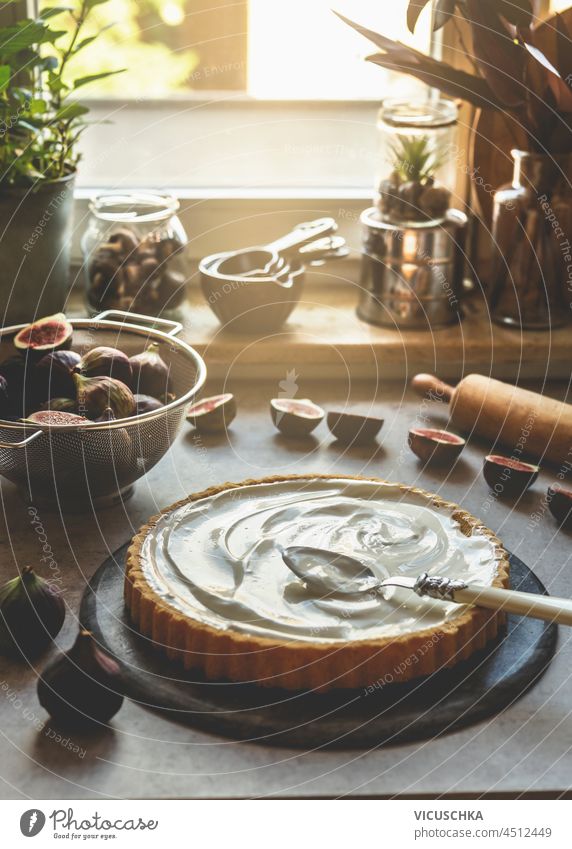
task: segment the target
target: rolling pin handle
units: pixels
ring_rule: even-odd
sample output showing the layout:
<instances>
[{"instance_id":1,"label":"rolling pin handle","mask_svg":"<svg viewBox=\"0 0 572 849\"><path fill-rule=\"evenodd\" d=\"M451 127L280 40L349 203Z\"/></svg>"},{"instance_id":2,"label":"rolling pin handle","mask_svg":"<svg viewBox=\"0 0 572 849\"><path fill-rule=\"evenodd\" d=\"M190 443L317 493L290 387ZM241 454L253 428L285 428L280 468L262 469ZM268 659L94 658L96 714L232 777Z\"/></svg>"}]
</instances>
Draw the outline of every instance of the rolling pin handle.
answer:
<instances>
[{"instance_id":1,"label":"rolling pin handle","mask_svg":"<svg viewBox=\"0 0 572 849\"><path fill-rule=\"evenodd\" d=\"M434 400L439 400L443 402L450 402L454 393L454 387L451 386L438 379L436 376L428 374L419 374L414 376L411 382L412 388L420 395L425 396L429 395Z\"/></svg>"}]
</instances>

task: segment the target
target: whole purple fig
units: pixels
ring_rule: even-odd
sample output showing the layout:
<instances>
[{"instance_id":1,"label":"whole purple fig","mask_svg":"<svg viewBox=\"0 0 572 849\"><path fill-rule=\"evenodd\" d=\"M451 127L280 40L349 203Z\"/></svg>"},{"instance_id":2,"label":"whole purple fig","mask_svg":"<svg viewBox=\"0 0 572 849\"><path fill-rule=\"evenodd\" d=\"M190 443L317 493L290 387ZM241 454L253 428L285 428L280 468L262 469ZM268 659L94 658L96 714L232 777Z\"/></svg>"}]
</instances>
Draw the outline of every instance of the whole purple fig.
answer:
<instances>
[{"instance_id":1,"label":"whole purple fig","mask_svg":"<svg viewBox=\"0 0 572 849\"><path fill-rule=\"evenodd\" d=\"M88 631L81 631L71 649L55 658L40 675L37 690L40 703L55 721L64 725L78 728L91 726L97 723L107 723L117 712L123 703L120 669L116 661L99 648L92 634Z\"/></svg>"},{"instance_id":2,"label":"whole purple fig","mask_svg":"<svg viewBox=\"0 0 572 849\"><path fill-rule=\"evenodd\" d=\"M57 397L43 403L40 410L61 411L59 412L77 413L77 403L74 399L66 397Z\"/></svg>"},{"instance_id":3,"label":"whole purple fig","mask_svg":"<svg viewBox=\"0 0 572 849\"><path fill-rule=\"evenodd\" d=\"M135 402L131 390L122 382L113 378L103 376L95 377L85 377L79 373L74 373L74 379L77 391L77 405L80 413L92 419L96 419L103 414L106 408L111 408L116 418L119 419L131 416L135 409Z\"/></svg>"},{"instance_id":4,"label":"whole purple fig","mask_svg":"<svg viewBox=\"0 0 572 849\"><path fill-rule=\"evenodd\" d=\"M40 401L63 397L68 398L75 398L75 388L72 373L79 363L81 358L76 352L63 350L47 354L36 364L34 371L34 380L36 396Z\"/></svg>"},{"instance_id":5,"label":"whole purple fig","mask_svg":"<svg viewBox=\"0 0 572 849\"><path fill-rule=\"evenodd\" d=\"M93 349L84 355L81 360L80 367L81 372L85 377L106 376L111 377L121 381L129 387L132 379L132 368L129 359L126 354L118 349L104 346L100 346Z\"/></svg>"},{"instance_id":6,"label":"whole purple fig","mask_svg":"<svg viewBox=\"0 0 572 849\"><path fill-rule=\"evenodd\" d=\"M131 386L136 394L142 394L154 397L162 397L169 389L170 381L169 377L170 369L159 354L159 347L157 343L151 343L145 351L130 358L133 373Z\"/></svg>"},{"instance_id":7,"label":"whole purple fig","mask_svg":"<svg viewBox=\"0 0 572 849\"><path fill-rule=\"evenodd\" d=\"M36 575L32 568L26 566L21 575L9 581L0 588L0 650L4 653L14 653L19 651L27 657L37 654L48 645L59 632L65 619L65 605L57 586Z\"/></svg>"},{"instance_id":8,"label":"whole purple fig","mask_svg":"<svg viewBox=\"0 0 572 849\"><path fill-rule=\"evenodd\" d=\"M4 418L10 414L10 410L8 390L8 382L4 376L0 375L0 418Z\"/></svg>"},{"instance_id":9,"label":"whole purple fig","mask_svg":"<svg viewBox=\"0 0 572 849\"><path fill-rule=\"evenodd\" d=\"M135 394L134 397L136 406L135 415L138 415L160 409L165 405L159 400L151 396L143 394Z\"/></svg>"}]
</instances>

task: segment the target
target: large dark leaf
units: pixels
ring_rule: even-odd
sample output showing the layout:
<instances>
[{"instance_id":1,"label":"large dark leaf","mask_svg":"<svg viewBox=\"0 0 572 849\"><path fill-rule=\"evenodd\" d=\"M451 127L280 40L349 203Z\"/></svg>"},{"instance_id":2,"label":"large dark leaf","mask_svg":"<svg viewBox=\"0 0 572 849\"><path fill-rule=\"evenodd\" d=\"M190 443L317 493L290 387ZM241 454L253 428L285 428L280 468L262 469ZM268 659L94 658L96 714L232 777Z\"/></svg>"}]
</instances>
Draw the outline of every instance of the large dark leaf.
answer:
<instances>
[{"instance_id":1,"label":"large dark leaf","mask_svg":"<svg viewBox=\"0 0 572 849\"><path fill-rule=\"evenodd\" d=\"M353 22L337 13L344 22L382 49L385 53L369 56L367 60L389 69L412 75L429 85L436 87L450 96L464 99L482 108L498 108L501 104L488 83L482 78L454 68L446 63L438 61L422 53Z\"/></svg>"},{"instance_id":2,"label":"large dark leaf","mask_svg":"<svg viewBox=\"0 0 572 849\"><path fill-rule=\"evenodd\" d=\"M437 0L434 8L433 27L434 31L437 31L445 25L454 13L456 4L456 0Z\"/></svg>"},{"instance_id":3,"label":"large dark leaf","mask_svg":"<svg viewBox=\"0 0 572 849\"><path fill-rule=\"evenodd\" d=\"M492 11L490 6L479 0L466 0L466 15L471 25L473 37L473 47L480 71L500 100L508 107L514 108L523 104L526 98L526 89L524 85L524 77L526 61L526 53L522 44L516 41L513 33L503 22L499 14Z\"/></svg>"},{"instance_id":4,"label":"large dark leaf","mask_svg":"<svg viewBox=\"0 0 572 849\"><path fill-rule=\"evenodd\" d=\"M485 81L478 77L458 71L441 62L425 63L412 63L387 54L375 54L367 57L368 61L390 70L411 75L429 86L437 88L443 93L453 98L458 98L471 103L478 108L487 109L498 109L503 107Z\"/></svg>"},{"instance_id":5,"label":"large dark leaf","mask_svg":"<svg viewBox=\"0 0 572 849\"><path fill-rule=\"evenodd\" d=\"M508 22L520 28L527 28L531 25L532 19L532 5L530 0L480 0L481 5L491 7L491 11L500 13Z\"/></svg>"},{"instance_id":6,"label":"large dark leaf","mask_svg":"<svg viewBox=\"0 0 572 849\"><path fill-rule=\"evenodd\" d=\"M407 11L407 23L409 30L413 33L419 17L421 13L430 0L410 0Z\"/></svg>"}]
</instances>

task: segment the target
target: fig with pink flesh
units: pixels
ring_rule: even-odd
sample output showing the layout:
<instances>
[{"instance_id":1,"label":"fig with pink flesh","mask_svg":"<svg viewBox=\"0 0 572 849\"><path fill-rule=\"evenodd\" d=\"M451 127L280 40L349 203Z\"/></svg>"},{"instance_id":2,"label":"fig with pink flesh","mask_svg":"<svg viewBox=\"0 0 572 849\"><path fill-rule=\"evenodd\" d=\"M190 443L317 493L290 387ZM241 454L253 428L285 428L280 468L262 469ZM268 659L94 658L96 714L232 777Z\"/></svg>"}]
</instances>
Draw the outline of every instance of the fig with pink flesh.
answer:
<instances>
[{"instance_id":1,"label":"fig with pink flesh","mask_svg":"<svg viewBox=\"0 0 572 849\"><path fill-rule=\"evenodd\" d=\"M567 489L559 484L553 484L548 488L547 497L548 504L550 511L561 527L567 530L572 530L572 490Z\"/></svg>"},{"instance_id":2,"label":"fig with pink flesh","mask_svg":"<svg viewBox=\"0 0 572 849\"><path fill-rule=\"evenodd\" d=\"M364 444L373 441L383 426L384 420L379 418L343 411L329 411L327 415L327 424L330 431L337 440L345 444Z\"/></svg>"},{"instance_id":3,"label":"fig with pink flesh","mask_svg":"<svg viewBox=\"0 0 572 849\"><path fill-rule=\"evenodd\" d=\"M68 412L56 410L40 410L27 417L26 421L34 423L55 426L87 423L90 421L85 417Z\"/></svg>"},{"instance_id":4,"label":"fig with pink flesh","mask_svg":"<svg viewBox=\"0 0 572 849\"><path fill-rule=\"evenodd\" d=\"M41 355L70 346L73 333L73 327L62 312L38 320L19 331L14 338L14 345L19 351L30 352L36 355Z\"/></svg>"},{"instance_id":5,"label":"fig with pink flesh","mask_svg":"<svg viewBox=\"0 0 572 849\"><path fill-rule=\"evenodd\" d=\"M149 395L153 397L161 397L170 389L169 367L161 357L159 353L159 347L158 343L151 343L144 352L131 357L129 361L132 368L132 380L130 385L135 393Z\"/></svg>"},{"instance_id":6,"label":"fig with pink flesh","mask_svg":"<svg viewBox=\"0 0 572 849\"><path fill-rule=\"evenodd\" d=\"M444 430L429 428L411 428L408 435L408 444L412 451L424 462L446 465L452 465L461 453L465 445L465 440L457 435Z\"/></svg>"},{"instance_id":7,"label":"fig with pink flesh","mask_svg":"<svg viewBox=\"0 0 572 849\"><path fill-rule=\"evenodd\" d=\"M309 399L289 399L277 398L271 400L270 405L271 416L274 424L285 436L305 436L309 434L318 426L325 416L324 410Z\"/></svg>"},{"instance_id":8,"label":"fig with pink flesh","mask_svg":"<svg viewBox=\"0 0 572 849\"><path fill-rule=\"evenodd\" d=\"M75 398L76 391L72 373L80 362L81 358L76 352L63 350L50 353L43 356L36 365L34 371L34 381L35 389L38 399L42 401L53 398Z\"/></svg>"},{"instance_id":9,"label":"fig with pink flesh","mask_svg":"<svg viewBox=\"0 0 572 849\"><path fill-rule=\"evenodd\" d=\"M539 473L539 467L519 460L498 455L487 455L484 461L483 474L487 483L493 492L499 496L517 497L523 494L535 481Z\"/></svg>"},{"instance_id":10,"label":"fig with pink flesh","mask_svg":"<svg viewBox=\"0 0 572 849\"><path fill-rule=\"evenodd\" d=\"M131 386L132 376L132 368L129 359L126 354L116 348L104 346L98 346L85 354L81 359L80 368L81 374L87 377L107 376L119 380L128 386Z\"/></svg>"},{"instance_id":11,"label":"fig with pink flesh","mask_svg":"<svg viewBox=\"0 0 572 849\"><path fill-rule=\"evenodd\" d=\"M187 419L199 432L217 432L225 430L235 418L237 411L236 401L234 395L229 393L208 397L187 407Z\"/></svg>"}]
</instances>

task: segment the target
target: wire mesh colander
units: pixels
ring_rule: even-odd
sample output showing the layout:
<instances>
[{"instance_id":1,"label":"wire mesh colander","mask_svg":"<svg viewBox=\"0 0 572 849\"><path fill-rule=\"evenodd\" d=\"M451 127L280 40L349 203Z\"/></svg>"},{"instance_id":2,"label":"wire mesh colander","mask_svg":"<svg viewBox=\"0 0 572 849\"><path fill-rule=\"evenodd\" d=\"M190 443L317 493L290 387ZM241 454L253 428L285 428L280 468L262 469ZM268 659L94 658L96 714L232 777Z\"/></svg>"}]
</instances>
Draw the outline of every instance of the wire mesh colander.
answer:
<instances>
[{"instance_id":1,"label":"wire mesh colander","mask_svg":"<svg viewBox=\"0 0 572 849\"><path fill-rule=\"evenodd\" d=\"M171 389L176 399L157 410L117 421L55 426L0 420L0 474L20 487L27 500L36 504L47 503L52 507L75 508L93 505L98 506L128 497L134 482L148 472L168 451L182 424L186 406L204 384L207 370L202 359L194 349L176 337L182 329L181 323L118 311L107 311L92 319L70 319L74 329L72 348L81 354L97 346L117 347L130 357L141 352L152 342L158 343L160 355L170 368ZM0 363L13 352L12 338L24 325L0 329ZM156 328L165 326L167 333Z\"/></svg>"}]
</instances>

